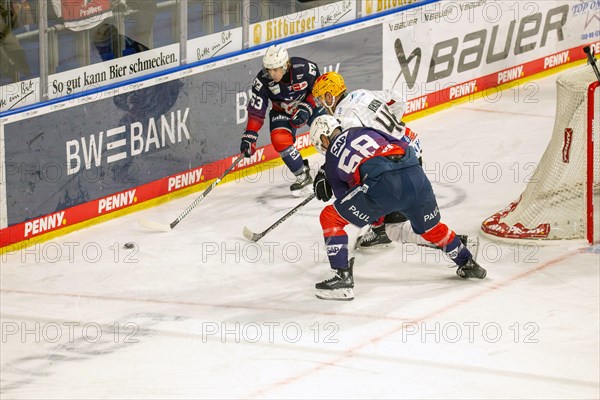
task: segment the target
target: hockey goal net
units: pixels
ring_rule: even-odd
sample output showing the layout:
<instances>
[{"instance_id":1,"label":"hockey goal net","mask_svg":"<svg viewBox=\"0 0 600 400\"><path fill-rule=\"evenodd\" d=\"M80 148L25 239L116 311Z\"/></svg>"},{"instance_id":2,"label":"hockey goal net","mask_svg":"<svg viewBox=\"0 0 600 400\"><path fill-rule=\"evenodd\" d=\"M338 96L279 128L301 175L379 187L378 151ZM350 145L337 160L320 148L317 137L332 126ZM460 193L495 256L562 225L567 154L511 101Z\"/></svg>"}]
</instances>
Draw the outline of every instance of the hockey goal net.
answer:
<instances>
[{"instance_id":1,"label":"hockey goal net","mask_svg":"<svg viewBox=\"0 0 600 400\"><path fill-rule=\"evenodd\" d=\"M482 224L482 231L496 240L542 239L547 240L584 239L591 243L598 241L600 220L598 206L600 195L600 152L598 148L600 141L600 93L599 84L590 65L585 65L560 74L557 79L557 103L554 129L549 144L527 186L519 198L504 209L486 219Z\"/></svg>"}]
</instances>

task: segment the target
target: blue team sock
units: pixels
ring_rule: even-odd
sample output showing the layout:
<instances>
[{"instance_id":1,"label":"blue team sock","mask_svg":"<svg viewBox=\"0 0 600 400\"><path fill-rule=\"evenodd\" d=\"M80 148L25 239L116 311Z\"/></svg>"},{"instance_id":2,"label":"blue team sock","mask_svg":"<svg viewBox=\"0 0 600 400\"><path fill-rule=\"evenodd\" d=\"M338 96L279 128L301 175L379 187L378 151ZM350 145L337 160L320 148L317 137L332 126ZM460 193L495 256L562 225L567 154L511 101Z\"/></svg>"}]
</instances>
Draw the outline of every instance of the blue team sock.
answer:
<instances>
[{"instance_id":1,"label":"blue team sock","mask_svg":"<svg viewBox=\"0 0 600 400\"><path fill-rule=\"evenodd\" d=\"M279 153L282 159L288 168L296 175L300 174L304 166L302 156L294 146L291 146Z\"/></svg>"},{"instance_id":2,"label":"blue team sock","mask_svg":"<svg viewBox=\"0 0 600 400\"><path fill-rule=\"evenodd\" d=\"M342 235L340 236L335 236L325 237L326 249L331 267L331 268L336 269L344 269L348 267L348 235Z\"/></svg>"},{"instance_id":3,"label":"blue team sock","mask_svg":"<svg viewBox=\"0 0 600 400\"><path fill-rule=\"evenodd\" d=\"M459 267L464 266L472 256L470 252L462 243L456 235L453 240L443 249Z\"/></svg>"}]
</instances>

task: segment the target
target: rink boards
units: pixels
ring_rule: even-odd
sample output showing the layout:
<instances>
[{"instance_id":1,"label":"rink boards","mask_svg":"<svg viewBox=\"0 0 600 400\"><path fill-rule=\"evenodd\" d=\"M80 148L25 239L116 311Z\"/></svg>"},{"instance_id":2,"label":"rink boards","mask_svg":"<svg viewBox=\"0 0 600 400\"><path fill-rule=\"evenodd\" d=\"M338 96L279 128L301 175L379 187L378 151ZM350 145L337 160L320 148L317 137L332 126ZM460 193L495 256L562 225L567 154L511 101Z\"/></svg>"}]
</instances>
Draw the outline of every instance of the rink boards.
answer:
<instances>
[{"instance_id":1,"label":"rink boards","mask_svg":"<svg viewBox=\"0 0 600 400\"><path fill-rule=\"evenodd\" d=\"M236 53L212 62L173 71L84 96L73 96L65 100L0 117L0 210L0 249L10 251L94 223L203 189L229 166L239 151L239 138L245 127L248 92L261 65L262 49ZM552 73L578 63L586 57L581 48L587 44L600 53L599 6L597 1L584 2L558 1L531 3L437 2L332 29L319 30L288 42L291 55L308 58L322 69L342 72L349 89L402 89L407 95L407 115L418 116L482 96L493 101L500 91L541 73ZM229 179L240 179L278 164L280 158L269 144L268 122L259 133L259 152L235 168ZM296 145L307 153L312 151L305 128L300 131ZM166 50L153 49L155 55Z\"/></svg>"}]
</instances>

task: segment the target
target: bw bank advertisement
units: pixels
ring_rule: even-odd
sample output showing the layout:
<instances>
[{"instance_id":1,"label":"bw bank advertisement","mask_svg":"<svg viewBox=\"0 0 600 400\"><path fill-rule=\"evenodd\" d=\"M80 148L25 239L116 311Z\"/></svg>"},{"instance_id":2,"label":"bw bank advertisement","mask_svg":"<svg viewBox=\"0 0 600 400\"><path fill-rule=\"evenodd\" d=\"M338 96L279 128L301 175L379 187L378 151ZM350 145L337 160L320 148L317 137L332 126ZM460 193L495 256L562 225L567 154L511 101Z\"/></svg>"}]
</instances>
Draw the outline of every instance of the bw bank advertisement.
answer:
<instances>
[{"instance_id":1,"label":"bw bank advertisement","mask_svg":"<svg viewBox=\"0 0 600 400\"><path fill-rule=\"evenodd\" d=\"M238 155L241 135L244 131L247 118L246 108L253 79L262 68L262 55L252 59L114 96L97 100L91 95L89 103L56 109L52 112L4 124L8 222L9 226L46 215L60 215L61 210L115 194L114 200L101 202L100 213L134 201L136 197L132 189L166 177L189 172L192 181L199 182L199 167ZM376 89L381 87L381 65L377 61L381 53L381 26L373 26L343 36L290 48L290 55L308 58L318 64L321 69L333 69L345 74L349 87ZM258 146L270 144L269 121L265 122L259 134ZM361 60L356 59L352 50L358 43L361 47ZM168 191L179 188L175 177ZM298 131L299 136L309 129L305 127ZM36 233L32 224L30 233Z\"/></svg>"}]
</instances>

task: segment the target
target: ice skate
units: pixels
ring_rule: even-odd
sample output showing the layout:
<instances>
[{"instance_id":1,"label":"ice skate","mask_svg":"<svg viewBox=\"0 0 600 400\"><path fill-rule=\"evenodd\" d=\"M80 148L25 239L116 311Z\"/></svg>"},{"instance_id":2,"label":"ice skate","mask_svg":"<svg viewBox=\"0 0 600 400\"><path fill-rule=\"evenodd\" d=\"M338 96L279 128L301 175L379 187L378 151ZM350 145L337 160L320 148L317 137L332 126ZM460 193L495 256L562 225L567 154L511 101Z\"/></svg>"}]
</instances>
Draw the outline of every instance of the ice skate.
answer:
<instances>
[{"instance_id":1,"label":"ice skate","mask_svg":"<svg viewBox=\"0 0 600 400\"><path fill-rule=\"evenodd\" d=\"M290 189L293 195L298 197L303 196L312 192L312 187L311 185L313 181L310 175L310 170L307 160L303 160L304 165L300 173L296 177L296 182L291 185Z\"/></svg>"},{"instance_id":2,"label":"ice skate","mask_svg":"<svg viewBox=\"0 0 600 400\"><path fill-rule=\"evenodd\" d=\"M482 279L486 277L487 271L483 268L475 261L471 257L464 266L458 268L456 272L458 276L464 279L471 278L475 278Z\"/></svg>"},{"instance_id":3,"label":"ice skate","mask_svg":"<svg viewBox=\"0 0 600 400\"><path fill-rule=\"evenodd\" d=\"M382 225L378 227L370 227L368 231L363 235L357 238L357 242L356 249L360 249L383 248L392 246L392 240L386 235L385 225Z\"/></svg>"},{"instance_id":4,"label":"ice skate","mask_svg":"<svg viewBox=\"0 0 600 400\"><path fill-rule=\"evenodd\" d=\"M354 285L353 276L353 268L354 258L350 259L348 268L335 270L336 274L331 278L323 281L315 285L316 290L315 294L317 298L327 300L336 300L349 301L354 299L353 289Z\"/></svg>"}]
</instances>

